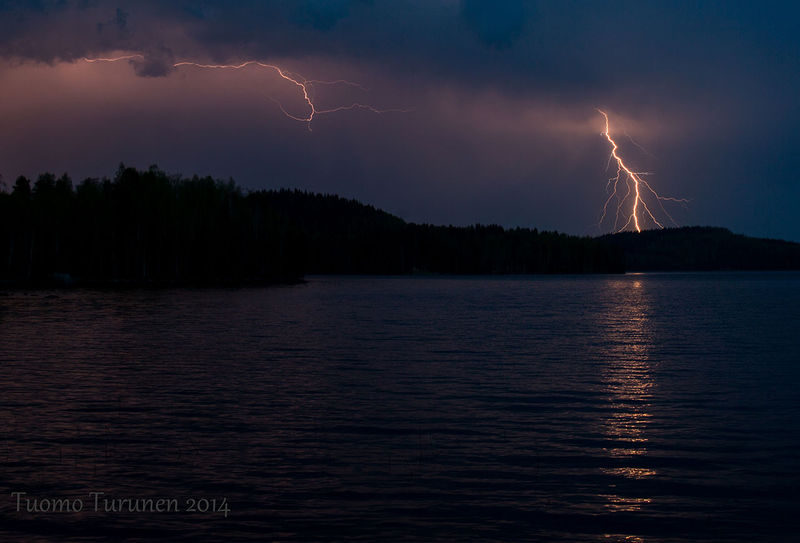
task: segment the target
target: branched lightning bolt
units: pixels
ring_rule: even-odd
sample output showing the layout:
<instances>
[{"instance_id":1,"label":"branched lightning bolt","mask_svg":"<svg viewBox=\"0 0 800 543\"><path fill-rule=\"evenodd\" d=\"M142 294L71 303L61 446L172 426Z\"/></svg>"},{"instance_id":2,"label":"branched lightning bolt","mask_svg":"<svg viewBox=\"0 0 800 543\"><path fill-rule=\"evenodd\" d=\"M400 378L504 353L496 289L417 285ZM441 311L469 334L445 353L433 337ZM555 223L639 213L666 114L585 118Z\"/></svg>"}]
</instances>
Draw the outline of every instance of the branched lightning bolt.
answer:
<instances>
[{"instance_id":1,"label":"branched lightning bolt","mask_svg":"<svg viewBox=\"0 0 800 543\"><path fill-rule=\"evenodd\" d=\"M665 197L658 194L642 176L651 175L651 172L635 172L628 167L618 153L619 147L610 134L610 123L608 115L602 110L596 109L605 119L605 127L602 133L612 147L607 166L608 170L613 160L617 167L616 175L608 180L606 187L609 196L605 202L599 224L603 223L607 215L609 203L616 198L617 204L614 227L619 232L624 231L631 225L637 232L641 232L645 217L649 217L653 224L663 229L663 225L651 211L642 195L645 194L651 195L659 205L660 209L671 222L677 226L677 224L664 207L663 202L667 201L679 203L684 205L688 204L688 200L680 198ZM632 199L631 211L622 227L618 229L621 214L625 220L623 206ZM624 196L620 196L620 183L625 183L626 191Z\"/></svg>"},{"instance_id":2,"label":"branched lightning bolt","mask_svg":"<svg viewBox=\"0 0 800 543\"><path fill-rule=\"evenodd\" d=\"M312 79L308 79L296 73L288 71L276 65L252 60L236 64L206 64L190 61L180 61L172 64L172 68L189 67L204 69L229 70L238 70L252 66L272 70L280 77L297 87L308 107L308 114L304 116L299 116L289 112L280 101L273 97L269 98L276 103L285 116L296 121L305 122L310 130L312 122L316 116L343 111L359 109L378 114L397 112L407 113L414 110L397 108L381 109L371 105L355 102L349 105L335 107L327 109L318 109L313 98L313 85L345 85L357 88L363 91L369 90L358 83L342 79L329 81ZM106 58L84 58L84 61L91 63L102 62L114 62L137 59L145 59L143 54L132 54L118 57Z\"/></svg>"}]
</instances>

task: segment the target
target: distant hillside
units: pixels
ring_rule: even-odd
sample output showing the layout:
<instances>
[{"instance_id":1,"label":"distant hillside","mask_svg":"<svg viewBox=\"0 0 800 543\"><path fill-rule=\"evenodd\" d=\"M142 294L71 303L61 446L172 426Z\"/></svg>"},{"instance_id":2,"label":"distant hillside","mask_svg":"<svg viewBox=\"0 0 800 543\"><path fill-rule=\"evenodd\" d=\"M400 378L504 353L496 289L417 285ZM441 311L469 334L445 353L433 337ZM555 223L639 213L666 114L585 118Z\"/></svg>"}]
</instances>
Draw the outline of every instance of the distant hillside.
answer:
<instances>
[{"instance_id":1,"label":"distant hillside","mask_svg":"<svg viewBox=\"0 0 800 543\"><path fill-rule=\"evenodd\" d=\"M452 227L411 224L371 206L333 196L296 191L244 191L231 181L224 182L208 178L169 176L155 167L141 171L121 165L114 179L86 179L75 188L69 176L40 175L35 182L19 176L10 192L0 191L0 279L4 284L29 286L62 284L93 285L232 285L294 281L309 273L376 274L441 273L465 274L544 273L604 273L623 272L621 250L601 240L519 228L507 230L499 226Z\"/></svg>"},{"instance_id":2,"label":"distant hillside","mask_svg":"<svg viewBox=\"0 0 800 543\"><path fill-rule=\"evenodd\" d=\"M301 191L280 190L253 192L249 196L284 218L299 230L305 242L305 269L307 273L389 274L426 273L462 274L559 273L619 273L623 272L621 251L605 242L590 238L521 228L507 229L497 225L458 227L408 223L397 217L368 205L331 195L314 194Z\"/></svg>"},{"instance_id":3,"label":"distant hillside","mask_svg":"<svg viewBox=\"0 0 800 543\"><path fill-rule=\"evenodd\" d=\"M31 285L75 284L94 285L232 285L296 281L306 274L396 274L429 273L456 274L610 273L650 270L735 270L800 269L800 244L735 235L724 228L683 228L610 235L592 238L520 228L508 229L495 225L459 227L408 223L398 217L351 199L294 190L244 191L233 183L208 178L169 176L155 167L142 171L121 166L114 179L87 179L74 188L70 177L42 174L34 183L23 177L17 179L10 192L0 191L0 281L6 284Z\"/></svg>"},{"instance_id":4,"label":"distant hillside","mask_svg":"<svg viewBox=\"0 0 800 543\"><path fill-rule=\"evenodd\" d=\"M660 230L652 230L639 233L627 232L603 236L598 238L622 249L624 253L626 271L755 270L779 270L800 269L800 244L778 240L754 238L732 233L729 229L714 227L685 227Z\"/></svg>"}]
</instances>

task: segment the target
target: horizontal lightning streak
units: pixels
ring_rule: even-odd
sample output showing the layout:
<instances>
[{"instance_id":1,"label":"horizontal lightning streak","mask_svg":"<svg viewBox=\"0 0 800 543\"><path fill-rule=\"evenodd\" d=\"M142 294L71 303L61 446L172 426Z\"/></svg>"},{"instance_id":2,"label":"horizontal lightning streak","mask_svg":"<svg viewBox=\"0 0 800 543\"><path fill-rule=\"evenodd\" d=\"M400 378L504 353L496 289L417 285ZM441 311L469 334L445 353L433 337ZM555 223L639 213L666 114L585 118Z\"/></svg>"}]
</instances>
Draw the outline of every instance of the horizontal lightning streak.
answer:
<instances>
[{"instance_id":1,"label":"horizontal lightning streak","mask_svg":"<svg viewBox=\"0 0 800 543\"><path fill-rule=\"evenodd\" d=\"M144 59L144 56L139 54L128 55L119 57L107 58L88 58L84 57L83 60L89 63L104 62L115 62L125 60L130 60L135 58L139 58Z\"/></svg>"},{"instance_id":2,"label":"horizontal lightning streak","mask_svg":"<svg viewBox=\"0 0 800 543\"><path fill-rule=\"evenodd\" d=\"M308 129L311 130L311 123L316 116L338 112L359 109L378 114L397 112L405 113L413 111L413 109L390 108L386 109L380 109L368 104L357 103L326 109L318 109L314 102L310 88L316 85L345 85L357 88L363 91L369 90L358 83L343 79L327 81L325 80L307 79L298 74L284 70L280 66L252 60L234 64L206 64L189 61L180 61L172 64L172 68L193 67L201 69L240 70L250 66L273 70L278 76L294 85L300 90L309 110L308 114L302 118L287 111L280 101L272 97L268 97L276 103L284 115L293 120L307 123ZM103 62L114 62L146 58L141 54L133 54L110 58L84 58L83 60L90 63Z\"/></svg>"}]
</instances>

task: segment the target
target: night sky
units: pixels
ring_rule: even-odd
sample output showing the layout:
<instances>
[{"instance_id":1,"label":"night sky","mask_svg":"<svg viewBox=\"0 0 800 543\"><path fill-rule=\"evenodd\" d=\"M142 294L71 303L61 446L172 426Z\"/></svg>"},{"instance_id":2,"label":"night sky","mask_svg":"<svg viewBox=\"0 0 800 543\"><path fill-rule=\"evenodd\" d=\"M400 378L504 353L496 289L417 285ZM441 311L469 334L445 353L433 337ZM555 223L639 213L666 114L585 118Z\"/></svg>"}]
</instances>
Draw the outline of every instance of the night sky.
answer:
<instances>
[{"instance_id":1,"label":"night sky","mask_svg":"<svg viewBox=\"0 0 800 543\"><path fill-rule=\"evenodd\" d=\"M600 234L612 226L597 227L606 193L608 146L598 108L608 111L621 154L663 194L690 199L689 208L667 207L679 225L722 225L744 234L800 240L795 210L800 201L800 8L790 2L535 2L466 0L152 1L0 1L0 171L7 188L17 176L69 172L76 182L87 176L113 175L120 162L143 168L155 163L168 172L231 178L248 188L294 187L357 198L412 221L465 225L477 222L558 230L574 234ZM379 114L359 109L316 116L311 125L286 117L274 100L295 116L307 116L308 108L298 87L271 70L252 67L234 71L172 66L179 61L226 64L249 60L272 63L310 79L356 81L368 90L342 84L314 86L314 104L321 109L361 102L378 108L410 110ZM112 63L87 63L82 59L135 54L145 57Z\"/></svg>"}]
</instances>

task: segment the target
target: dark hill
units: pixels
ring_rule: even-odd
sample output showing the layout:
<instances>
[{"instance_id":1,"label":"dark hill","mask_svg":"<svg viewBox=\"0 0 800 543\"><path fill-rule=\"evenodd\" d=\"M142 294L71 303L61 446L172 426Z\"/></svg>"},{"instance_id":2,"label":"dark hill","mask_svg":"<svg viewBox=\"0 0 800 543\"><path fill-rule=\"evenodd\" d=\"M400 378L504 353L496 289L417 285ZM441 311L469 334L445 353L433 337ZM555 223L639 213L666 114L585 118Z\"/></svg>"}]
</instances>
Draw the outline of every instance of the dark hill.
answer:
<instances>
[{"instance_id":1,"label":"dark hill","mask_svg":"<svg viewBox=\"0 0 800 543\"><path fill-rule=\"evenodd\" d=\"M10 192L0 191L0 282L24 285L51 285L55 283L150 285L232 285L294 281L309 273L359 274L445 273L450 274L613 273L648 270L800 269L800 244L735 235L726 229L695 227L619 234L590 238L524 228L507 229L496 225L458 227L408 223L375 207L334 196L293 190L245 191L233 184L208 178L169 176L155 167L142 171L121 166L114 179L87 179L74 188L70 178L43 174L33 183L21 176Z\"/></svg>"},{"instance_id":2,"label":"dark hill","mask_svg":"<svg viewBox=\"0 0 800 543\"><path fill-rule=\"evenodd\" d=\"M638 233L626 232L603 236L598 238L622 249L624 253L626 271L687 271L726 270L800 270L800 244L779 240L755 238L733 233L728 229L716 227L684 227L659 230L651 230Z\"/></svg>"},{"instance_id":3,"label":"dark hill","mask_svg":"<svg viewBox=\"0 0 800 543\"><path fill-rule=\"evenodd\" d=\"M408 223L397 217L368 205L331 195L314 194L301 191L280 190L252 192L248 196L283 217L300 231L304 238L305 269L307 273L336 273L399 274L416 273L476 274L547 273L618 273L623 271L621 251L611 245L591 238L520 228L508 229L495 225L479 225L460 227Z\"/></svg>"},{"instance_id":4,"label":"dark hill","mask_svg":"<svg viewBox=\"0 0 800 543\"><path fill-rule=\"evenodd\" d=\"M513 273L606 273L623 271L621 250L601 240L527 229L505 229L496 225L461 227L411 224L371 206L334 196L295 191L244 191L231 181L223 182L209 178L169 176L155 167L141 171L121 165L114 179L87 179L74 188L70 177L43 174L34 182L19 176L10 192L0 191L0 282L28 286L61 284L124 285L232 285L294 281L308 273L403 274L418 272L466 274Z\"/></svg>"}]
</instances>

